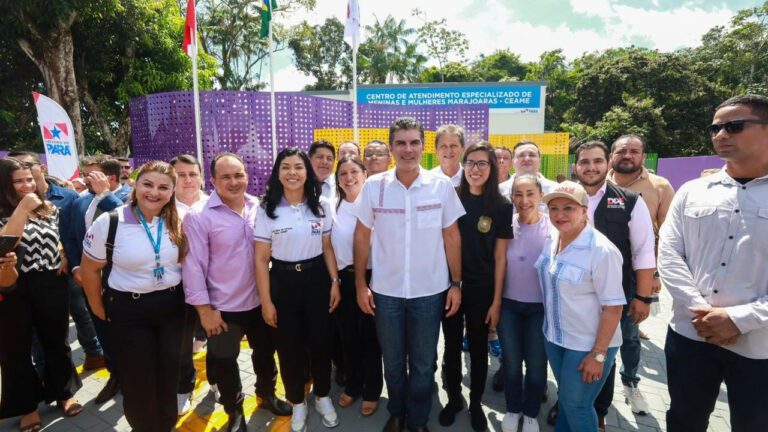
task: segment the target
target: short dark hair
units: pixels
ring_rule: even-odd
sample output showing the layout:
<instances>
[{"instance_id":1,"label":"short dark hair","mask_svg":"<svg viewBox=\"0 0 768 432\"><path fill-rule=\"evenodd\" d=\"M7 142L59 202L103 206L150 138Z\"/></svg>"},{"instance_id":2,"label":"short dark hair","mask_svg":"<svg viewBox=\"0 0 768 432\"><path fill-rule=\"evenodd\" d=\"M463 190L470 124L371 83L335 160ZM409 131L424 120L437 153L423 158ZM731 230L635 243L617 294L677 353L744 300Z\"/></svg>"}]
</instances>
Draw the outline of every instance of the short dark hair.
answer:
<instances>
[{"instance_id":1,"label":"short dark hair","mask_svg":"<svg viewBox=\"0 0 768 432\"><path fill-rule=\"evenodd\" d=\"M394 139L394 132L401 130L408 130L415 129L419 131L421 141L424 143L424 127L419 121L414 118L410 117L401 117L396 120L389 128L389 145L392 146Z\"/></svg>"},{"instance_id":2,"label":"short dark hair","mask_svg":"<svg viewBox=\"0 0 768 432\"><path fill-rule=\"evenodd\" d=\"M617 143L623 140L632 139L636 140L640 142L642 147L642 153L647 153L647 148L645 140L640 136L636 134L624 134L617 138L612 144L610 150L612 154L615 150Z\"/></svg>"},{"instance_id":3,"label":"short dark hair","mask_svg":"<svg viewBox=\"0 0 768 432\"><path fill-rule=\"evenodd\" d=\"M40 164L41 162L39 154L31 151L17 150L10 150L6 156L7 157L11 157L18 158L19 156L23 157L27 156L32 158L36 164Z\"/></svg>"},{"instance_id":4,"label":"short dark hair","mask_svg":"<svg viewBox=\"0 0 768 432\"><path fill-rule=\"evenodd\" d=\"M119 161L120 162L130 162L130 158L126 157L116 157L115 159Z\"/></svg>"},{"instance_id":5,"label":"short dark hair","mask_svg":"<svg viewBox=\"0 0 768 432\"><path fill-rule=\"evenodd\" d=\"M175 167L176 163L183 163L191 165L195 165L199 168L197 169L202 172L202 167L200 163L194 156L187 154L179 154L171 159L169 163L170 165Z\"/></svg>"},{"instance_id":6,"label":"short dark hair","mask_svg":"<svg viewBox=\"0 0 768 432\"><path fill-rule=\"evenodd\" d=\"M768 97L756 94L745 94L747 95L736 96L729 98L718 106L717 106L716 111L724 107L740 105L746 106L750 108L752 114L753 114L764 120L768 120Z\"/></svg>"},{"instance_id":7,"label":"short dark hair","mask_svg":"<svg viewBox=\"0 0 768 432\"><path fill-rule=\"evenodd\" d=\"M214 156L211 162L210 167L211 177L215 179L215 169L217 162L221 159L225 157L231 157L237 159L245 168L245 163L243 159L238 155L234 153L230 152L221 152Z\"/></svg>"},{"instance_id":8,"label":"short dark hair","mask_svg":"<svg viewBox=\"0 0 768 432\"><path fill-rule=\"evenodd\" d=\"M588 141L578 146L575 151L575 155L574 162L579 162L579 156L582 151L589 150L595 148L599 148L603 150L605 158L607 162L610 158L610 152L607 146L603 142L599 141Z\"/></svg>"},{"instance_id":9,"label":"short dark hair","mask_svg":"<svg viewBox=\"0 0 768 432\"><path fill-rule=\"evenodd\" d=\"M336 157L336 151L334 147L331 143L324 139L320 139L312 143L309 149L309 157L313 156L320 148L324 148L330 150L334 158Z\"/></svg>"},{"instance_id":10,"label":"short dark hair","mask_svg":"<svg viewBox=\"0 0 768 432\"><path fill-rule=\"evenodd\" d=\"M120 161L116 159L109 157L104 157L96 162L100 167L103 173L107 176L114 175L117 180L119 180L121 173Z\"/></svg>"},{"instance_id":11,"label":"short dark hair","mask_svg":"<svg viewBox=\"0 0 768 432\"><path fill-rule=\"evenodd\" d=\"M524 140L515 144L512 150L512 157L516 156L515 155L516 150L520 147L526 145L533 145L536 149L539 156L541 156L541 151L538 145L535 143L529 140Z\"/></svg>"}]
</instances>

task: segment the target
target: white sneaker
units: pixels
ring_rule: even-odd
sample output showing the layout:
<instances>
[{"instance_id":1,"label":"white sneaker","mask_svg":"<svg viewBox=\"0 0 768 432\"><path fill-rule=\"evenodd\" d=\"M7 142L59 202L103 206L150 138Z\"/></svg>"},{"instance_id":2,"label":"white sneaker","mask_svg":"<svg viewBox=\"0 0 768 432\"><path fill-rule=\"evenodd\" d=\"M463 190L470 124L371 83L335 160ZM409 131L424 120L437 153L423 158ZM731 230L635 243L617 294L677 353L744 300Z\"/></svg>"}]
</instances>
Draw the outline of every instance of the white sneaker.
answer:
<instances>
[{"instance_id":1,"label":"white sneaker","mask_svg":"<svg viewBox=\"0 0 768 432\"><path fill-rule=\"evenodd\" d=\"M293 407L291 421L291 432L305 432L307 429L306 421L307 415L307 408L306 403L294 404Z\"/></svg>"},{"instance_id":2,"label":"white sneaker","mask_svg":"<svg viewBox=\"0 0 768 432\"><path fill-rule=\"evenodd\" d=\"M315 399L315 409L321 414L322 418L322 422L324 426L328 428L332 428L338 426L339 420L335 409L330 398L328 396Z\"/></svg>"},{"instance_id":3,"label":"white sneaker","mask_svg":"<svg viewBox=\"0 0 768 432\"><path fill-rule=\"evenodd\" d=\"M539 432L539 425L537 419L532 417L524 416L523 419L523 423L522 432Z\"/></svg>"},{"instance_id":4,"label":"white sneaker","mask_svg":"<svg viewBox=\"0 0 768 432\"><path fill-rule=\"evenodd\" d=\"M643 395L635 384L631 384L629 385L623 385L624 392L625 398L625 402L629 404L633 413L641 415L646 415L649 411L648 405Z\"/></svg>"},{"instance_id":5,"label":"white sneaker","mask_svg":"<svg viewBox=\"0 0 768 432\"><path fill-rule=\"evenodd\" d=\"M179 416L183 415L190 411L191 407L191 399L192 393L186 393L184 394L177 394L177 411Z\"/></svg>"},{"instance_id":6,"label":"white sneaker","mask_svg":"<svg viewBox=\"0 0 768 432\"><path fill-rule=\"evenodd\" d=\"M211 384L210 387L210 391L214 393L214 400L217 404L218 403L220 398L220 393L217 384Z\"/></svg>"},{"instance_id":7,"label":"white sneaker","mask_svg":"<svg viewBox=\"0 0 768 432\"><path fill-rule=\"evenodd\" d=\"M520 420L523 414L519 413L515 413L507 412L504 417L501 425L503 432L518 432Z\"/></svg>"}]
</instances>

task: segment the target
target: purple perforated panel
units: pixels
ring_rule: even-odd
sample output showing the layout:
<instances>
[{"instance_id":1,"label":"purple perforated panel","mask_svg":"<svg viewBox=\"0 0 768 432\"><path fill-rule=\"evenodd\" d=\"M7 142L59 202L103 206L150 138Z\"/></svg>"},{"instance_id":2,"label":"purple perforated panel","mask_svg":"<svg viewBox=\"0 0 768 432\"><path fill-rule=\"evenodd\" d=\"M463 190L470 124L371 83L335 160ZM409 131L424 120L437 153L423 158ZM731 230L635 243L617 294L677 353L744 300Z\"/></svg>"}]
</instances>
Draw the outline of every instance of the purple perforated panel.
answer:
<instances>
[{"instance_id":1,"label":"purple perforated panel","mask_svg":"<svg viewBox=\"0 0 768 432\"><path fill-rule=\"evenodd\" d=\"M251 181L249 193L261 194L272 167L272 145L270 115L270 94L264 92L212 91L200 93L202 138L206 183L209 176L208 167L213 156L223 150L238 154L245 160ZM154 159L168 160L181 153L196 154L192 92L171 92L150 95L133 99L130 106L133 150L136 166ZM276 99L278 150L292 145L307 151L313 140L315 129L352 128L352 103L343 101L312 96L295 92L277 92ZM466 129L468 144L488 137L488 106L424 107L404 107L373 105L359 105L360 128L387 128L397 117L412 116L421 121L427 130L433 130L441 124L452 123L461 125Z\"/></svg>"}]
</instances>

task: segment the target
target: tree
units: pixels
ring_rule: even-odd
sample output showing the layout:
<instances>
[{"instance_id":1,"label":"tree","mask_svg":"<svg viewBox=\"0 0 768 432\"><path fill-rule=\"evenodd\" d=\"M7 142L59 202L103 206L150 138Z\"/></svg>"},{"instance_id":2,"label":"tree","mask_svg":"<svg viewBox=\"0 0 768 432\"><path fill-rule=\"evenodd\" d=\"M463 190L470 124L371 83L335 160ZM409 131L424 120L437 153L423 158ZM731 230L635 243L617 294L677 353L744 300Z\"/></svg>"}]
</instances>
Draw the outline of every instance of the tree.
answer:
<instances>
[{"instance_id":1,"label":"tree","mask_svg":"<svg viewBox=\"0 0 768 432\"><path fill-rule=\"evenodd\" d=\"M251 0L201 0L197 10L202 12L199 17L199 33L202 47L218 61L220 71L216 76L217 87L226 90L255 90L263 88L265 84L261 80L263 60L268 56L268 40L260 37L261 16L258 10L258 3ZM280 24L280 16L301 9L312 10L317 0L286 0L280 2L280 8L273 13L272 28L274 45L273 52L278 52L287 48L290 30Z\"/></svg>"},{"instance_id":2,"label":"tree","mask_svg":"<svg viewBox=\"0 0 768 432\"><path fill-rule=\"evenodd\" d=\"M433 66L424 70L421 74L420 81L425 83L432 82L473 82L478 80L478 79L473 70L461 63L455 62L451 62L440 68Z\"/></svg>"},{"instance_id":3,"label":"tree","mask_svg":"<svg viewBox=\"0 0 768 432\"><path fill-rule=\"evenodd\" d=\"M482 54L478 58L473 65L473 69L476 75L483 81L492 82L496 82L504 80L524 80L529 69L528 65L521 61L519 55L512 53L509 49L495 51L493 54L486 56Z\"/></svg>"},{"instance_id":4,"label":"tree","mask_svg":"<svg viewBox=\"0 0 768 432\"><path fill-rule=\"evenodd\" d=\"M359 47L358 55L360 68L359 73L362 81L370 83L391 83L397 81L409 81L418 77L426 60L424 56L418 53L418 45L408 38L415 34L415 29L406 27L405 20L396 21L390 14L382 23L377 17L374 25L365 27L370 36Z\"/></svg>"},{"instance_id":5,"label":"tree","mask_svg":"<svg viewBox=\"0 0 768 432\"><path fill-rule=\"evenodd\" d=\"M336 17L327 19L324 24L311 26L305 21L294 28L288 44L294 54L297 69L305 74L313 76L316 80L315 84L307 86L304 90L336 90L348 88L352 80L351 65L352 50L344 41L344 25Z\"/></svg>"},{"instance_id":6,"label":"tree","mask_svg":"<svg viewBox=\"0 0 768 432\"><path fill-rule=\"evenodd\" d=\"M412 15L422 20L423 24L417 29L418 41L425 45L428 57L437 61L437 69L440 74L441 82L446 82L446 74L444 69L451 60L458 61L464 61L466 52L469 46L468 40L465 34L458 30L449 30L446 19L434 20L428 20L426 12L417 8L412 10Z\"/></svg>"},{"instance_id":7,"label":"tree","mask_svg":"<svg viewBox=\"0 0 768 432\"><path fill-rule=\"evenodd\" d=\"M545 110L545 130L559 130L566 113L573 103L574 85L573 75L561 49L545 52L541 54L538 62L529 64L525 80L532 81L543 81L547 83Z\"/></svg>"}]
</instances>

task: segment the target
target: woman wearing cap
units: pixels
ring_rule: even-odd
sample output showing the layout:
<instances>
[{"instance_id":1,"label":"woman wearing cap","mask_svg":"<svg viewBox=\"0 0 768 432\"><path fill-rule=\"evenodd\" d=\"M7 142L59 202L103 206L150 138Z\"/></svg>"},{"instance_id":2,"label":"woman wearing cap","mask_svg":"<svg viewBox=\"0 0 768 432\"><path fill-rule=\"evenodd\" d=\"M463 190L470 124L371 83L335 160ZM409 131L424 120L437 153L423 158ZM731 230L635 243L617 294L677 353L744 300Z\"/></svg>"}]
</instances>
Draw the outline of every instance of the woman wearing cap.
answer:
<instances>
[{"instance_id":1,"label":"woman wearing cap","mask_svg":"<svg viewBox=\"0 0 768 432\"><path fill-rule=\"evenodd\" d=\"M538 272L533 265L539 256L551 229L549 218L539 210L542 199L542 185L537 175L523 174L514 177L512 184L512 199L517 211L512 220L513 239L509 241L506 252L507 260L506 274L498 330L503 353L500 366L503 371L506 411L502 424L502 432L517 432L522 418L522 432L535 432L539 430L537 419L541 404L541 394L546 390L547 374L547 363L542 328L544 317L544 309ZM525 374L523 374L523 362L525 362Z\"/></svg>"},{"instance_id":2,"label":"woman wearing cap","mask_svg":"<svg viewBox=\"0 0 768 432\"><path fill-rule=\"evenodd\" d=\"M625 300L621 280L622 257L619 251L607 238L592 227L587 220L588 198L583 186L566 180L542 198L548 207L550 219L556 230L548 238L536 264L542 288L545 315L543 327L546 353L558 384L560 414L557 419L555 431L597 431L598 423L593 404L614 362L615 355L622 340L618 325Z\"/></svg>"}]
</instances>

